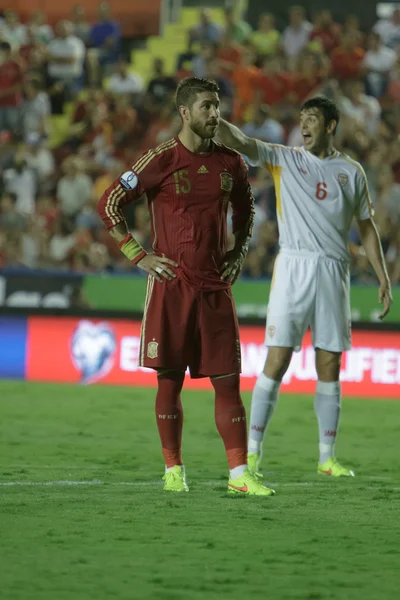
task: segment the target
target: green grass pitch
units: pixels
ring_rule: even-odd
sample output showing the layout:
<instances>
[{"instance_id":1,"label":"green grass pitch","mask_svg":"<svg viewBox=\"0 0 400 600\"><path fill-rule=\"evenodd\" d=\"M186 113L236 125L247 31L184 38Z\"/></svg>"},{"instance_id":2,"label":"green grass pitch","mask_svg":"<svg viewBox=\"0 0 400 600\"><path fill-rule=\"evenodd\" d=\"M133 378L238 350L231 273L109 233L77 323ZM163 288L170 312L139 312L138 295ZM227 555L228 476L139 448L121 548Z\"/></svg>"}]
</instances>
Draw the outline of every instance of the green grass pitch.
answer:
<instances>
[{"instance_id":1,"label":"green grass pitch","mask_svg":"<svg viewBox=\"0 0 400 600\"><path fill-rule=\"evenodd\" d=\"M317 429L311 397L282 396L270 429L265 448L266 481L276 487L277 495L269 499L226 497L227 469L223 446L214 426L212 394L203 392L184 392L184 456L191 493L177 496L162 492L163 463L154 418L154 390L107 387L87 387L5 382L0 383L0 600L177 600L224 599L391 600L398 597L400 577L400 404L394 402L344 399L337 457L356 469L355 480L334 480L316 476ZM250 395L244 395L248 407Z\"/></svg>"}]
</instances>

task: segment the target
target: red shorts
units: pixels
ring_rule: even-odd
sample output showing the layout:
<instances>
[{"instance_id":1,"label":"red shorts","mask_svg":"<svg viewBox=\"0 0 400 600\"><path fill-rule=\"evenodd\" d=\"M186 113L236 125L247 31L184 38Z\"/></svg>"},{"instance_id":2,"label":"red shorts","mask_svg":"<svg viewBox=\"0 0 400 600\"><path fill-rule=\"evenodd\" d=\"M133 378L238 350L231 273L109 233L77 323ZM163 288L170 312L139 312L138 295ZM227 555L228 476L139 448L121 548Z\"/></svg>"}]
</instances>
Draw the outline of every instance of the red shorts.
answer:
<instances>
[{"instance_id":1,"label":"red shorts","mask_svg":"<svg viewBox=\"0 0 400 600\"><path fill-rule=\"evenodd\" d=\"M185 370L189 367L192 378L240 373L241 363L239 328L231 290L199 291L179 279L168 282L160 283L150 276L148 280L146 299L141 331L140 366L158 369Z\"/></svg>"}]
</instances>

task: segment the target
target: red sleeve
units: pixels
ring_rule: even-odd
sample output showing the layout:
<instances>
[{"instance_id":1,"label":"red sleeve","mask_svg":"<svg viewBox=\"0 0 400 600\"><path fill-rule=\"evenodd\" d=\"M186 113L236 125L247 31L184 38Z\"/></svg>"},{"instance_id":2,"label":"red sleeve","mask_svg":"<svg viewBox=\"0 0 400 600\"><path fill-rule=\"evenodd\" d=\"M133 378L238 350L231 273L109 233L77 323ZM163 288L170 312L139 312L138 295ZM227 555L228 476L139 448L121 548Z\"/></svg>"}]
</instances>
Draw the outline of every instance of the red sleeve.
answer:
<instances>
[{"instance_id":1,"label":"red sleeve","mask_svg":"<svg viewBox=\"0 0 400 600\"><path fill-rule=\"evenodd\" d=\"M235 233L240 231L247 232L247 236L251 238L254 220L254 199L251 187L248 178L248 169L241 156L238 156L237 169L235 179L230 198L232 209L232 232Z\"/></svg>"},{"instance_id":2,"label":"red sleeve","mask_svg":"<svg viewBox=\"0 0 400 600\"><path fill-rule=\"evenodd\" d=\"M174 145L166 143L166 148L161 147L154 150L150 150L146 153L132 166L130 171L126 171L117 179L113 183L103 194L97 206L97 210L108 230L112 228L125 220L122 208L127 205L140 198L145 192L158 186L164 178L165 168L165 155Z\"/></svg>"}]
</instances>

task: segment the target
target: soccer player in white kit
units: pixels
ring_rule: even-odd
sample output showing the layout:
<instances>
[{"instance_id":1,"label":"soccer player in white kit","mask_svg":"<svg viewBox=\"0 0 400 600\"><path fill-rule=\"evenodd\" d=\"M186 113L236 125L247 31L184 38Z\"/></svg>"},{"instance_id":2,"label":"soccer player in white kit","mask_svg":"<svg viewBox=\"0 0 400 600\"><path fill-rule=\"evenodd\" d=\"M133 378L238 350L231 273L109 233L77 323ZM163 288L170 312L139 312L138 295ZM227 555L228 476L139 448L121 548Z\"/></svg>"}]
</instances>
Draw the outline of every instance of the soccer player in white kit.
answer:
<instances>
[{"instance_id":1,"label":"soccer player in white kit","mask_svg":"<svg viewBox=\"0 0 400 600\"><path fill-rule=\"evenodd\" d=\"M315 97L305 103L300 110L300 125L304 142L303 147L289 147L266 143L246 136L237 128L221 119L219 134L223 142L248 157L250 164L265 167L272 175L275 186L280 249L275 265L267 313L266 342L268 353L263 372L259 376L253 391L249 434L248 459L249 468L255 473L259 469L265 432L276 405L282 379L290 363L293 351L299 351L306 329L311 328L313 345L316 351L316 367L318 378L314 405L319 427L319 454L317 473L334 476L353 476L353 472L339 463L334 456L334 446L339 423L341 400L339 376L342 352L351 348L350 276L349 265L348 234L353 218L357 218L363 248L380 282L379 301L384 304L381 320L388 314L392 300L391 287L386 268L379 235L373 220L373 214L365 172L360 164L334 148L333 141L340 115L337 106L327 98Z\"/></svg>"}]
</instances>

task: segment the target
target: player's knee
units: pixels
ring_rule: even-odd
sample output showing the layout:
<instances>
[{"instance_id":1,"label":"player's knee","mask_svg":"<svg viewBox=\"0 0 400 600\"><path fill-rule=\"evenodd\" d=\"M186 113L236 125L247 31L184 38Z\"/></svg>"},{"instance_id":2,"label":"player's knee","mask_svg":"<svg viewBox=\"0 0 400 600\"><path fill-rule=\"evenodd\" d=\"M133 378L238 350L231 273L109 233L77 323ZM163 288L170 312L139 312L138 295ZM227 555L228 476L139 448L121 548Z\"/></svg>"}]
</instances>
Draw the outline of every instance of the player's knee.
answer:
<instances>
[{"instance_id":1,"label":"player's knee","mask_svg":"<svg viewBox=\"0 0 400 600\"><path fill-rule=\"evenodd\" d=\"M179 395L182 389L185 376L184 371L179 371L163 369L159 369L157 373L158 383L158 389L163 391L172 395Z\"/></svg>"},{"instance_id":2,"label":"player's knee","mask_svg":"<svg viewBox=\"0 0 400 600\"><path fill-rule=\"evenodd\" d=\"M269 378L275 381L281 381L287 370L289 366L292 354L292 349L286 348L273 348L273 347L268 350L267 358L264 369L264 374Z\"/></svg>"},{"instance_id":3,"label":"player's knee","mask_svg":"<svg viewBox=\"0 0 400 600\"><path fill-rule=\"evenodd\" d=\"M226 398L229 403L242 404L240 393L240 378L239 374L232 374L225 377L212 377L211 382L215 390L216 398L221 400Z\"/></svg>"},{"instance_id":4,"label":"player's knee","mask_svg":"<svg viewBox=\"0 0 400 600\"><path fill-rule=\"evenodd\" d=\"M341 363L342 354L325 351L317 349L316 354L316 368L319 381L330 382L338 381L340 373Z\"/></svg>"}]
</instances>

